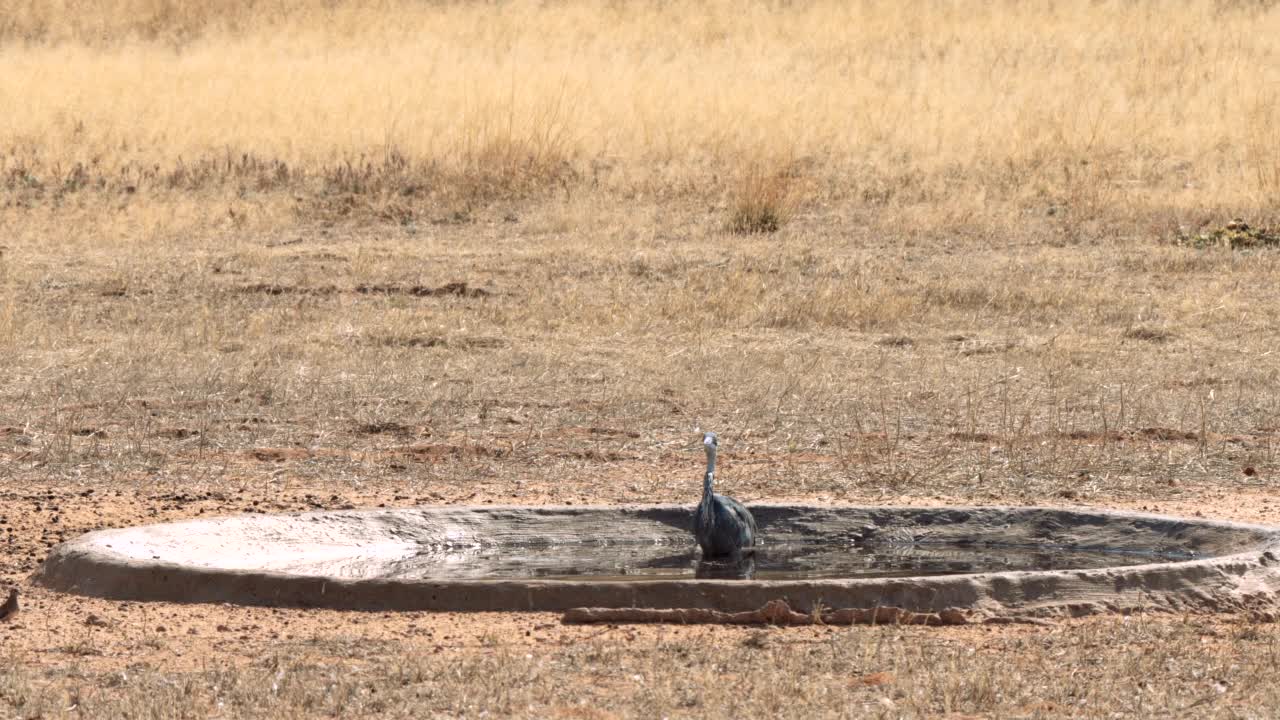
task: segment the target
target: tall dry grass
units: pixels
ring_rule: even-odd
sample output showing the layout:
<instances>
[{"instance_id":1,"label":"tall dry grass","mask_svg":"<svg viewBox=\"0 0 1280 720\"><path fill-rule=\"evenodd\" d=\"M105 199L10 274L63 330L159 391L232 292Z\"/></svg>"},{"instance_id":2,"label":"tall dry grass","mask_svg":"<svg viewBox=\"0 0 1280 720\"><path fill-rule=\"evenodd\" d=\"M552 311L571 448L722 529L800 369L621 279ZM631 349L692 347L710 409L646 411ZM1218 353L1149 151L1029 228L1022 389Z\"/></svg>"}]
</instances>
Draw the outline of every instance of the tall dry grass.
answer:
<instances>
[{"instance_id":1,"label":"tall dry grass","mask_svg":"<svg viewBox=\"0 0 1280 720\"><path fill-rule=\"evenodd\" d=\"M1280 11L1268 3L1215 0L1028 3L1014 0L945 2L677 3L422 3L405 0L178 3L172 0L6 1L0 16L0 108L0 174L6 204L26 206L99 189L113 192L214 190L243 197L277 190L318 196L382 196L384 210L446 196L485 199L553 189L602 188L632 194L719 195L750 167L798 168L817 180L812 192L869 204L953 204L959 216L996 203L1058 203L1084 211L1120 207L1270 206L1280 188Z\"/></svg>"}]
</instances>

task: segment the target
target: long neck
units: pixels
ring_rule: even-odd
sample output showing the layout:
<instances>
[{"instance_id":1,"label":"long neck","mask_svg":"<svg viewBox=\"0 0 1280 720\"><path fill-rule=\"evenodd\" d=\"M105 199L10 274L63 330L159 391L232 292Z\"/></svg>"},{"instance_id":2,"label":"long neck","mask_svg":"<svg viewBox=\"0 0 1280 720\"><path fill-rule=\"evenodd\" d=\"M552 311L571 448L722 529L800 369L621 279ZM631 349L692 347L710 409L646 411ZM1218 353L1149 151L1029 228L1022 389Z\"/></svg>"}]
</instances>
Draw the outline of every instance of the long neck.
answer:
<instances>
[{"instance_id":1,"label":"long neck","mask_svg":"<svg viewBox=\"0 0 1280 720\"><path fill-rule=\"evenodd\" d=\"M704 487L703 502L709 503L713 496L713 489L716 459L716 452L714 448L708 448L707 455L707 468L704 477Z\"/></svg>"},{"instance_id":2,"label":"long neck","mask_svg":"<svg viewBox=\"0 0 1280 720\"><path fill-rule=\"evenodd\" d=\"M699 506L700 510L697 514L699 525L704 533L710 532L711 528L715 525L716 514L714 510L715 502L714 493L715 449L709 447L707 453L707 468L704 475L703 494Z\"/></svg>"}]
</instances>

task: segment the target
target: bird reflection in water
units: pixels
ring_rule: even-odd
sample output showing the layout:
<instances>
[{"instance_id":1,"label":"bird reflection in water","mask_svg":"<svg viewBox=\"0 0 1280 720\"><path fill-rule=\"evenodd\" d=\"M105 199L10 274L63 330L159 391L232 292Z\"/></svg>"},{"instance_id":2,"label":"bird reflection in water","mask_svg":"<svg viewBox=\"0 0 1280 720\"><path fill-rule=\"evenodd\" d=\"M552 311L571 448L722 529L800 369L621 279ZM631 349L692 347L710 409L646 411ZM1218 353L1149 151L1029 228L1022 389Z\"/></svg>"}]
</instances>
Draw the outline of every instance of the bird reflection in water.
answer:
<instances>
[{"instance_id":1,"label":"bird reflection in water","mask_svg":"<svg viewBox=\"0 0 1280 720\"><path fill-rule=\"evenodd\" d=\"M704 559L700 558L697 563L695 570L695 579L720 579L749 580L754 578L756 567L756 560L754 554L737 557Z\"/></svg>"}]
</instances>

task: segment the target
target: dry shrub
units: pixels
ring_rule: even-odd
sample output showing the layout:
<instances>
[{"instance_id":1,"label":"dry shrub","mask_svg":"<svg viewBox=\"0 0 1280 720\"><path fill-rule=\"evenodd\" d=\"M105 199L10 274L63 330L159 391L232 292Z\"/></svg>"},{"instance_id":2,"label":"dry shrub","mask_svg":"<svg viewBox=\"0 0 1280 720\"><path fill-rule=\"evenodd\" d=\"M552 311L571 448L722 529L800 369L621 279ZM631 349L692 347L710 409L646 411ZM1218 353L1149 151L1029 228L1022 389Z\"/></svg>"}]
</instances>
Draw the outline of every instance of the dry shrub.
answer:
<instances>
[{"instance_id":1,"label":"dry shrub","mask_svg":"<svg viewBox=\"0 0 1280 720\"><path fill-rule=\"evenodd\" d=\"M790 217L795 209L797 202L792 173L768 163L753 162L748 164L742 172L732 193L728 229L732 232L742 234L768 233L777 232Z\"/></svg>"},{"instance_id":2,"label":"dry shrub","mask_svg":"<svg viewBox=\"0 0 1280 720\"><path fill-rule=\"evenodd\" d=\"M8 344L12 342L16 336L19 323L17 315L17 306L13 298L0 296L0 345Z\"/></svg>"},{"instance_id":3,"label":"dry shrub","mask_svg":"<svg viewBox=\"0 0 1280 720\"><path fill-rule=\"evenodd\" d=\"M1129 328L1124 331L1123 336L1128 339L1137 340L1154 343L1164 343L1174 338L1174 334L1170 331L1164 328L1144 325L1140 325Z\"/></svg>"},{"instance_id":4,"label":"dry shrub","mask_svg":"<svg viewBox=\"0 0 1280 720\"><path fill-rule=\"evenodd\" d=\"M1229 250L1274 247L1280 246L1280 229L1272 227L1253 227L1243 220L1235 219L1223 225L1197 234L1183 233L1178 238L1179 244L1201 248L1218 247Z\"/></svg>"}]
</instances>

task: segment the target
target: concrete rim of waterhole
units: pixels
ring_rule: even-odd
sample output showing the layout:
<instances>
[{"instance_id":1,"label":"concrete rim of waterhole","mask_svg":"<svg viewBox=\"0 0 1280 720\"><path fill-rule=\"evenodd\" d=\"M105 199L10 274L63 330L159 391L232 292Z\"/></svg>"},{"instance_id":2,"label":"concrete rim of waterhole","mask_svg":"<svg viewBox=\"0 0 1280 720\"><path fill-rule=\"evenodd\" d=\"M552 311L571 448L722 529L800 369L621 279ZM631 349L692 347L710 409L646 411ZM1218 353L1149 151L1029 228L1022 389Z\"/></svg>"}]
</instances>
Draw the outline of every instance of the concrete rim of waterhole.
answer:
<instances>
[{"instance_id":1,"label":"concrete rim of waterhole","mask_svg":"<svg viewBox=\"0 0 1280 720\"><path fill-rule=\"evenodd\" d=\"M1101 509L1005 506L937 507L838 506L760 503L751 505L764 538L843 537L865 527L931 542L1036 542L1055 546L1124 548L1126 543L1194 554L1196 558L1095 569L991 572L913 577L775 580L714 580L696 579L623 581L353 577L325 571L324 551L333 554L333 563L353 562L344 548L363 548L372 559L391 548L450 538L462 543L485 538L496 544L534 538L555 543L556 533L579 528L579 534L608 532L660 542L693 543L688 531L689 505L572 506L434 506L397 509L336 510L277 515L249 514L91 532L55 547L34 580L55 590L118 600L223 603L378 611L560 611L575 607L698 608L735 612L757 609L776 599L795 609L895 607L914 612L962 610L988 616L1048 617L1103 612L1273 610L1280 595L1280 528L1234 522Z\"/></svg>"}]
</instances>

